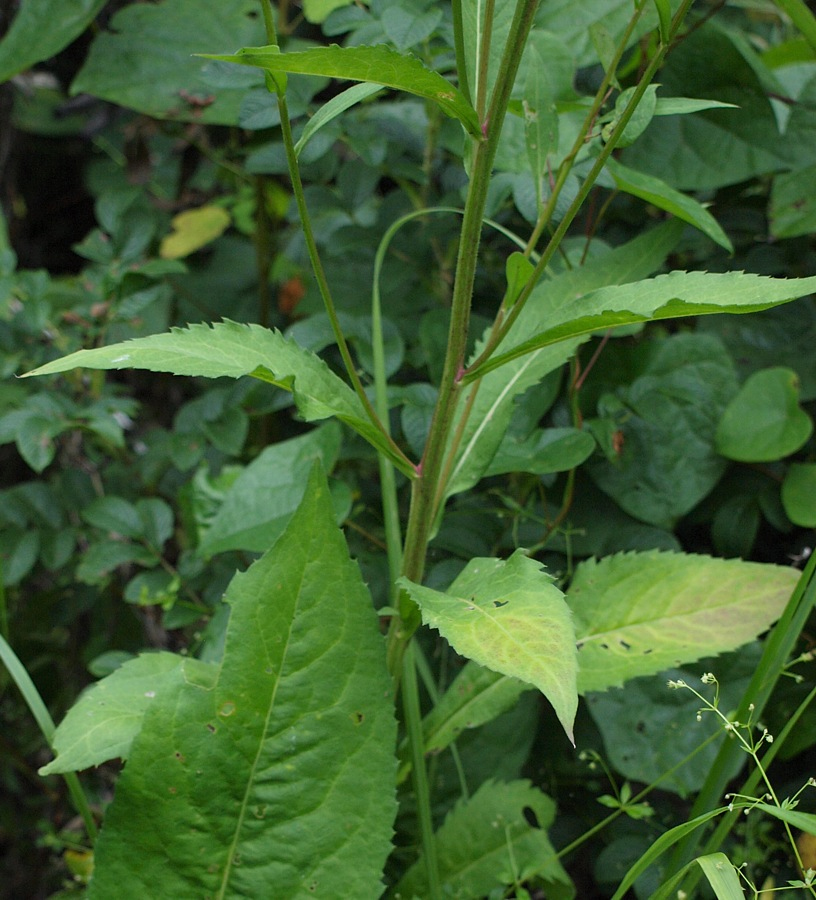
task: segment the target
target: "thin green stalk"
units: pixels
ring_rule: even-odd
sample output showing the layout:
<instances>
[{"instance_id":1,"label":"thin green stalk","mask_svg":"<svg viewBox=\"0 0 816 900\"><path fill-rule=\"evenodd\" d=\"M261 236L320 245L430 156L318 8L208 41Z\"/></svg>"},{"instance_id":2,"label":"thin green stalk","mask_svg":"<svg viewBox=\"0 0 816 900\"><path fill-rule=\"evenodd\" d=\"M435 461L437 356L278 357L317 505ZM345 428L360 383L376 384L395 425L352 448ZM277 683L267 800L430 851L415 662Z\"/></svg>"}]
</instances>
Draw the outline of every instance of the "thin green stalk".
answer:
<instances>
[{"instance_id":1,"label":"thin green stalk","mask_svg":"<svg viewBox=\"0 0 816 900\"><path fill-rule=\"evenodd\" d=\"M470 383L488 372L513 359L518 355L511 352L492 358L492 353L504 340L526 304L540 278L559 247L574 219L584 203L633 114L663 61L671 45L671 41L659 43L657 50L643 74L628 104L564 216L553 233L530 278L515 302L513 308L487 342L484 350L464 374L463 383ZM675 35L694 0L684 0L673 20L671 34Z\"/></svg>"},{"instance_id":2,"label":"thin green stalk","mask_svg":"<svg viewBox=\"0 0 816 900\"><path fill-rule=\"evenodd\" d=\"M4 636L0 636L0 659L6 667L10 675L16 684L47 743L53 750L53 739L56 728L52 718L29 674L7 641ZM74 807L83 820L89 840L93 844L97 837L97 829L90 806L76 774L72 772L63 774Z\"/></svg>"},{"instance_id":3,"label":"thin green stalk","mask_svg":"<svg viewBox=\"0 0 816 900\"><path fill-rule=\"evenodd\" d=\"M786 13L805 38L810 47L816 50L816 18L803 0L776 0L776 5Z\"/></svg>"},{"instance_id":4,"label":"thin green stalk","mask_svg":"<svg viewBox=\"0 0 816 900\"><path fill-rule=\"evenodd\" d=\"M487 80L492 39L495 0L485 0L484 15L481 34L478 43L477 79L476 98L476 111L480 121L484 121L485 113L487 106Z\"/></svg>"},{"instance_id":5,"label":"thin green stalk","mask_svg":"<svg viewBox=\"0 0 816 900\"><path fill-rule=\"evenodd\" d=\"M460 390L460 379L467 345L470 310L477 263L480 235L492 168L510 95L522 53L533 22L538 0L519 0L502 59L485 126L485 139L476 143L472 164L471 177L460 236L447 348L438 396L423 457L412 487L411 507L406 535L403 574L414 581L420 581L424 570L425 557L433 522L433 508L447 442ZM403 623L393 623L389 638L389 656L393 671L398 671L402 649L419 623L418 610L404 591L400 608Z\"/></svg>"},{"instance_id":6,"label":"thin green stalk","mask_svg":"<svg viewBox=\"0 0 816 900\"><path fill-rule=\"evenodd\" d=\"M812 554L781 617L765 640L762 656L735 715L737 721L747 721L750 715L760 718L816 602L816 554ZM729 782L729 774L741 751L738 744L728 741L723 744L696 799L689 816L693 817L719 802ZM700 842L700 836L689 835L676 848L666 870L670 874L676 872L695 855ZM774 750L775 741L769 751Z\"/></svg>"},{"instance_id":7,"label":"thin green stalk","mask_svg":"<svg viewBox=\"0 0 816 900\"><path fill-rule=\"evenodd\" d=\"M473 105L467 73L466 61L464 45L464 28L463 21L462 0L452 0L454 44L459 89L468 102Z\"/></svg>"},{"instance_id":8,"label":"thin green stalk","mask_svg":"<svg viewBox=\"0 0 816 900\"><path fill-rule=\"evenodd\" d=\"M414 658L413 645L409 644L402 658L402 669L401 690L405 723L412 761L412 777L420 827L423 858L427 874L429 900L442 900L442 891L436 852L436 843L431 812L430 793L425 763L422 723L416 667Z\"/></svg>"},{"instance_id":9,"label":"thin green stalk","mask_svg":"<svg viewBox=\"0 0 816 900\"><path fill-rule=\"evenodd\" d=\"M258 293L259 307L258 320L261 325L268 328L271 312L271 294L269 280L269 273L272 257L272 234L271 221L266 205L263 176L257 176L255 180L255 200L256 204L254 241L258 282Z\"/></svg>"}]
</instances>

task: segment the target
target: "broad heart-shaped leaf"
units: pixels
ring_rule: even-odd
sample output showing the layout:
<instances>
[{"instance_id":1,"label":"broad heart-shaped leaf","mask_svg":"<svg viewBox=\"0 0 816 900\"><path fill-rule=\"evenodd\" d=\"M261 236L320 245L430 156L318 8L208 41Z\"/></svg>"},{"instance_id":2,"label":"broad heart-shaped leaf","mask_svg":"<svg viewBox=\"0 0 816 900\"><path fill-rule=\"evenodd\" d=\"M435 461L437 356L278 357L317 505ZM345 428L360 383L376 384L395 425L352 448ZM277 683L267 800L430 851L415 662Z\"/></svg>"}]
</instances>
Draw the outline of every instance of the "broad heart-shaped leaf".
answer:
<instances>
[{"instance_id":1,"label":"broad heart-shaped leaf","mask_svg":"<svg viewBox=\"0 0 816 900\"><path fill-rule=\"evenodd\" d=\"M202 5L195 0L164 0L159 4L130 4L112 16L109 30L96 35L87 59L71 86L71 94L86 93L157 118L187 120L212 124L237 125L241 105L248 87L262 85L262 78L233 78L227 82L212 78L211 67L192 54L228 45L239 46L262 39L263 30L255 0L244 0Z\"/></svg>"},{"instance_id":2,"label":"broad heart-shaped leaf","mask_svg":"<svg viewBox=\"0 0 816 900\"><path fill-rule=\"evenodd\" d=\"M315 421L335 416L391 458L400 470L405 471L404 463L393 455L382 435L369 419L358 397L319 357L286 339L276 330L267 329L255 324L245 325L226 320L211 326L199 324L91 350L82 350L44 365L24 376L53 374L79 367L102 369L134 368L211 378L252 376L292 392L297 409L306 421Z\"/></svg>"},{"instance_id":3,"label":"broad heart-shaped leaf","mask_svg":"<svg viewBox=\"0 0 816 900\"><path fill-rule=\"evenodd\" d=\"M680 218L697 228L729 252L733 252L733 247L728 237L714 218L699 202L675 189L656 177L644 174L623 165L610 157L606 166L613 178L618 189L637 197Z\"/></svg>"},{"instance_id":4,"label":"broad heart-shaped leaf","mask_svg":"<svg viewBox=\"0 0 816 900\"><path fill-rule=\"evenodd\" d=\"M417 95L436 104L448 115L459 120L471 134L480 138L482 134L477 114L458 89L439 74L428 68L416 57L399 53L385 45L346 47L333 45L282 54L276 46L245 48L233 55L208 55L207 58L261 68L272 73L283 73L317 75L340 79L378 84L393 89Z\"/></svg>"},{"instance_id":5,"label":"broad heart-shaped leaf","mask_svg":"<svg viewBox=\"0 0 816 900\"><path fill-rule=\"evenodd\" d=\"M468 900L494 895L492 891L536 877L570 887L571 881L561 866L546 833L555 819L555 803L527 781L500 782L488 781L467 801L460 801L451 811L435 835L443 895ZM420 859L408 871L393 892L393 900L410 900L429 896L424 860Z\"/></svg>"},{"instance_id":6,"label":"broad heart-shaped leaf","mask_svg":"<svg viewBox=\"0 0 816 900\"><path fill-rule=\"evenodd\" d=\"M267 447L250 463L231 485L222 504L199 544L198 552L205 557L231 549L262 551L268 548L280 534L300 503L306 486L302 475L319 458L324 469L330 472L340 451L342 435L339 425L329 422L306 434Z\"/></svg>"},{"instance_id":7,"label":"broad heart-shaped leaf","mask_svg":"<svg viewBox=\"0 0 816 900\"><path fill-rule=\"evenodd\" d=\"M187 681L206 687L213 687L218 671L216 667L192 658L187 658L168 652L142 654L124 663L110 675L88 688L70 710L56 730L52 744L57 754L56 759L38 771L42 775L82 770L116 758L127 759L132 741L141 728L145 714L158 697L177 691Z\"/></svg>"},{"instance_id":8,"label":"broad heart-shaped leaf","mask_svg":"<svg viewBox=\"0 0 816 900\"><path fill-rule=\"evenodd\" d=\"M389 850L395 809L393 752L396 728L384 646L371 598L335 524L326 479L314 468L299 510L273 549L232 581L225 598L232 608L222 663L212 689L186 684L172 696L157 695L133 744L97 845L89 898L140 898L157 893L169 897L297 897L333 895L339 885L348 897L376 897L381 893L380 873Z\"/></svg>"},{"instance_id":9,"label":"broad heart-shaped leaf","mask_svg":"<svg viewBox=\"0 0 816 900\"><path fill-rule=\"evenodd\" d=\"M548 698L571 741L573 722L577 707L575 639L570 615L562 594L538 563L517 550L508 560L473 558L444 594L401 578L399 583L419 606L425 623L438 630L459 653L490 669L532 684Z\"/></svg>"},{"instance_id":10,"label":"broad heart-shaped leaf","mask_svg":"<svg viewBox=\"0 0 816 900\"><path fill-rule=\"evenodd\" d=\"M580 563L567 593L567 602L573 614L578 645L578 689L582 693L621 685L625 680L638 676L655 674L669 668L735 649L763 632L778 618L798 580L799 572L792 568L687 554L653 551L642 553L627 553Z\"/></svg>"},{"instance_id":11,"label":"broad heart-shaped leaf","mask_svg":"<svg viewBox=\"0 0 816 900\"><path fill-rule=\"evenodd\" d=\"M501 371L487 373L464 392L456 413L459 418L469 412L455 455L455 461L446 490L446 496L469 489L482 477L503 440L513 414L515 398L567 361L586 337L586 332L571 340L564 340L556 346L543 347L502 367ZM538 316L538 306L566 311L577 297L605 285L626 283L645 277L658 269L679 238L683 227L675 221L651 231L581 267L548 280L535 289L534 295L521 314L508 339L519 340L516 335L532 335L546 327L547 318ZM476 356L484 345L481 341L474 350ZM452 437L449 451L454 451Z\"/></svg>"},{"instance_id":12,"label":"broad heart-shaped leaf","mask_svg":"<svg viewBox=\"0 0 816 900\"><path fill-rule=\"evenodd\" d=\"M813 431L812 419L799 405L799 378L793 370L782 367L774 367L757 372L750 376L725 410L717 430L717 450L730 459L746 462L771 462L794 453L806 443Z\"/></svg>"},{"instance_id":13,"label":"broad heart-shaped leaf","mask_svg":"<svg viewBox=\"0 0 816 900\"><path fill-rule=\"evenodd\" d=\"M816 527L816 463L792 463L785 477L782 486L781 497L785 512L792 522L803 527L812 528Z\"/></svg>"},{"instance_id":14,"label":"broad heart-shaped leaf","mask_svg":"<svg viewBox=\"0 0 816 900\"><path fill-rule=\"evenodd\" d=\"M106 0L66 0L56 5L50 0L26 0L19 7L10 28L0 42L0 83L37 63L54 55L74 40L92 21L105 4Z\"/></svg>"}]
</instances>

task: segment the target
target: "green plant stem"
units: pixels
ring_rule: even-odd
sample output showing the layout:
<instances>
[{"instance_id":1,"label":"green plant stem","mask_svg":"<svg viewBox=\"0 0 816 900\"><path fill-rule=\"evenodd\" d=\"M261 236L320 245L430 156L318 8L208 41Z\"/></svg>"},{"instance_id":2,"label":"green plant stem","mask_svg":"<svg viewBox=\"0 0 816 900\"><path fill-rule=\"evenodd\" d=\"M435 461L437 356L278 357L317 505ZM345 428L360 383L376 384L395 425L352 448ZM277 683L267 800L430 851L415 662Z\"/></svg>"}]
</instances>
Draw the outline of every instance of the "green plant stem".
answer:
<instances>
[{"instance_id":1,"label":"green plant stem","mask_svg":"<svg viewBox=\"0 0 816 900\"><path fill-rule=\"evenodd\" d=\"M623 132L670 48L671 42L661 42L639 81L631 98L605 145L601 149L598 156L563 218L559 223L526 284L506 318L497 320L500 324L489 338L483 351L464 373L463 382L469 383L516 357L512 352L491 358L494 351L504 340L526 304L540 278L553 257L618 142ZM684 0L672 22L672 37L677 32L694 0Z\"/></svg>"},{"instance_id":2,"label":"green plant stem","mask_svg":"<svg viewBox=\"0 0 816 900\"><path fill-rule=\"evenodd\" d=\"M255 180L255 200L256 204L254 241L258 282L258 299L259 303L258 322L265 327L269 326L271 311L271 294L269 280L269 273L272 257L272 224L266 206L266 202L263 176L257 176Z\"/></svg>"},{"instance_id":3,"label":"green plant stem","mask_svg":"<svg viewBox=\"0 0 816 900\"><path fill-rule=\"evenodd\" d=\"M0 658L17 686L47 743L53 750L53 739L56 728L52 718L37 689L24 666L4 637L0 635ZM75 772L63 774L74 807L83 820L90 843L95 843L97 836L97 829L90 806Z\"/></svg>"},{"instance_id":4,"label":"green plant stem","mask_svg":"<svg viewBox=\"0 0 816 900\"><path fill-rule=\"evenodd\" d=\"M456 68L460 91L466 99L469 104L473 105L467 72L464 44L464 30L462 4L462 0L452 0L453 27Z\"/></svg>"},{"instance_id":5,"label":"green plant stem","mask_svg":"<svg viewBox=\"0 0 816 900\"><path fill-rule=\"evenodd\" d=\"M766 639L762 656L735 715L737 721L747 721L751 715L760 718L816 602L816 554L812 554L782 615ZM728 741L723 744L695 801L690 816L695 816L719 802L728 784L730 771L742 751L738 743ZM668 874L676 873L695 855L701 839L699 835L691 834L677 845L667 868ZM715 851L733 823L724 828L717 844L712 846ZM767 753L776 752L776 740Z\"/></svg>"},{"instance_id":6,"label":"green plant stem","mask_svg":"<svg viewBox=\"0 0 816 900\"><path fill-rule=\"evenodd\" d=\"M425 762L422 723L416 667L414 656L413 645L409 644L402 657L402 668L401 691L405 723L412 761L412 776L420 828L423 858L427 874L429 900L442 900L442 891L436 852L436 843L431 812L430 793Z\"/></svg>"},{"instance_id":7,"label":"green plant stem","mask_svg":"<svg viewBox=\"0 0 816 900\"><path fill-rule=\"evenodd\" d=\"M469 319L482 223L492 168L510 95L520 60L538 5L537 0L519 0L503 55L485 126L485 140L475 142L469 188L460 236L447 346L439 392L424 453L413 484L403 563L403 575L414 581L422 581L427 547L433 525L433 511L447 442L460 392L460 380L467 344ZM420 622L417 607L403 591L400 603L401 622L393 621L389 636L389 663L393 674L401 669L400 660L404 647Z\"/></svg>"},{"instance_id":8,"label":"green plant stem","mask_svg":"<svg viewBox=\"0 0 816 900\"><path fill-rule=\"evenodd\" d=\"M495 0L485 0L482 27L482 31L478 45L477 85L476 90L476 111L480 121L484 121L485 113L487 106L487 80L492 39Z\"/></svg>"},{"instance_id":9,"label":"green plant stem","mask_svg":"<svg viewBox=\"0 0 816 900\"><path fill-rule=\"evenodd\" d=\"M396 458L402 461L407 472L413 471L414 466L394 441L388 430L378 416L366 393L356 369L346 340L342 330L314 236L306 202L295 149L285 94L281 92L277 92L281 123L281 131L286 154L290 177L306 245L313 271L332 329L339 350L352 385L371 421L386 439L390 449Z\"/></svg>"},{"instance_id":10,"label":"green plant stem","mask_svg":"<svg viewBox=\"0 0 816 900\"><path fill-rule=\"evenodd\" d=\"M816 18L803 0L776 0L776 5L786 13L794 24L799 30L812 49L816 50Z\"/></svg>"}]
</instances>

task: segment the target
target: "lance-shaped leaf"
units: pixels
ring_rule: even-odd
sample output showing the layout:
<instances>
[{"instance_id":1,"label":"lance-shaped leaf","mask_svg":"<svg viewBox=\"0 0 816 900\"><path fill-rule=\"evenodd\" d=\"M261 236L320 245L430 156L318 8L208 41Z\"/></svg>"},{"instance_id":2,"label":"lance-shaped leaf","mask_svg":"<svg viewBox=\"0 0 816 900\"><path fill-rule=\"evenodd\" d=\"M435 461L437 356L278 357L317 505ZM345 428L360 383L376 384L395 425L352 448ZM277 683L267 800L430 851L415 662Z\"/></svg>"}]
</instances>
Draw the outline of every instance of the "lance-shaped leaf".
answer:
<instances>
[{"instance_id":1,"label":"lance-shaped leaf","mask_svg":"<svg viewBox=\"0 0 816 900\"><path fill-rule=\"evenodd\" d=\"M158 693L133 744L98 841L89 897L132 899L155 895L157 884L167 897L295 897L332 895L340 884L349 897L373 897L381 894L380 874L389 851L395 809L393 748L397 733L383 641L369 593L336 525L325 477L314 468L301 506L273 549L232 581L225 598L232 608L222 663L212 689L186 683L174 694Z\"/></svg>"},{"instance_id":2,"label":"lance-shaped leaf","mask_svg":"<svg viewBox=\"0 0 816 900\"><path fill-rule=\"evenodd\" d=\"M205 55L206 58L261 68L274 74L283 73L317 75L339 79L371 83L416 95L437 104L447 115L458 119L471 134L478 137L482 135L479 121L475 111L458 89L439 74L428 68L416 57L399 53L385 45L350 47L330 46L282 54L277 46L245 48L232 55Z\"/></svg>"},{"instance_id":3,"label":"lance-shaped leaf","mask_svg":"<svg viewBox=\"0 0 816 900\"><path fill-rule=\"evenodd\" d=\"M176 691L187 681L206 687L214 684L217 668L193 658L186 658L172 653L145 653L127 661L110 675L90 687L71 708L55 733L52 745L58 757L38 772L42 775L79 771L112 759L127 759L132 741L141 728L145 714L159 696Z\"/></svg>"},{"instance_id":4,"label":"lance-shaped leaf","mask_svg":"<svg viewBox=\"0 0 816 900\"><path fill-rule=\"evenodd\" d=\"M538 562L517 551L507 560L478 558L471 560L445 593L400 578L400 582L420 608L424 623L437 629L459 653L490 669L534 685L548 698L568 736L572 739L572 725L577 707L575 638L570 614L562 594Z\"/></svg>"},{"instance_id":5,"label":"lance-shaped leaf","mask_svg":"<svg viewBox=\"0 0 816 900\"><path fill-rule=\"evenodd\" d=\"M560 864L546 832L555 819L555 803L527 781L504 783L488 781L468 800L457 803L435 835L440 875L445 896L474 899L490 895L497 889L536 877L565 886L572 884ZM395 900L430 896L424 861L420 859L407 872L394 891Z\"/></svg>"},{"instance_id":6,"label":"lance-shaped leaf","mask_svg":"<svg viewBox=\"0 0 816 900\"><path fill-rule=\"evenodd\" d=\"M669 668L738 648L763 632L779 617L801 574L793 568L697 555L652 551L641 553L627 553L580 563L566 597L574 617L579 663L578 686L581 693L618 686L631 677L655 674Z\"/></svg>"},{"instance_id":7,"label":"lance-shaped leaf","mask_svg":"<svg viewBox=\"0 0 816 900\"><path fill-rule=\"evenodd\" d=\"M514 410L514 399L566 362L587 337L582 332L579 337L539 349L512 361L499 372L489 372L463 394L456 416L469 416L458 437L458 428L451 429L459 443L454 452L453 437L449 449L457 454L446 490L446 496L469 489L482 477L504 438ZM658 269L679 238L683 226L676 222L669 222L600 257L577 269L559 275L537 286L534 296L538 298L534 307L532 298L520 317L525 337L544 329L547 320L539 318L537 308L540 303L557 310L576 309L571 304L577 295L588 293L605 285L623 284L645 277ZM515 338L521 327L518 322L507 339ZM477 356L485 344L481 342L474 351Z\"/></svg>"},{"instance_id":8,"label":"lance-shaped leaf","mask_svg":"<svg viewBox=\"0 0 816 900\"><path fill-rule=\"evenodd\" d=\"M586 293L577 292L570 297L549 292L546 284L536 289L496 355L477 371L486 372L535 350L622 325L682 317L724 313L750 313L777 306L816 291L816 277L786 279L761 276L739 272L719 273L674 271L648 280L605 287Z\"/></svg>"},{"instance_id":9,"label":"lance-shaped leaf","mask_svg":"<svg viewBox=\"0 0 816 900\"><path fill-rule=\"evenodd\" d=\"M291 392L298 410L306 421L316 421L334 416L356 431L390 458L400 470L406 472L404 461L394 455L384 437L369 419L358 397L319 357L285 338L278 332L254 324L244 325L227 320L210 326L199 324L91 350L82 350L42 366L23 376L55 374L79 367L98 369L117 369L134 368L212 378L250 375Z\"/></svg>"}]
</instances>

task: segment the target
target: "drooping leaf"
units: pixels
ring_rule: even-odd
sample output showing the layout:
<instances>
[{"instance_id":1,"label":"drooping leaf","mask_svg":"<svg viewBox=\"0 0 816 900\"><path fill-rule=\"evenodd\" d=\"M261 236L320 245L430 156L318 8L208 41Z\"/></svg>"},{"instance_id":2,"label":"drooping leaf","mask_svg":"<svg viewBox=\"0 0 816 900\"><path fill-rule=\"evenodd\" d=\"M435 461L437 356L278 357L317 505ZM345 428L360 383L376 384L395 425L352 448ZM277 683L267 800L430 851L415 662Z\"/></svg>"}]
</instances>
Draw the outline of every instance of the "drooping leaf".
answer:
<instances>
[{"instance_id":1,"label":"drooping leaf","mask_svg":"<svg viewBox=\"0 0 816 900\"><path fill-rule=\"evenodd\" d=\"M470 405L471 411L462 434L446 492L448 496L469 489L481 478L504 438L514 410L515 399L567 361L585 337L581 335L573 340L566 340L556 346L545 347L510 363L497 372L489 372L464 393L456 414L461 417ZM542 328L551 309L564 310L557 315L569 316L567 310L574 307L575 298L605 285L626 283L646 276L659 267L678 239L681 229L676 222L655 229L575 270L558 275L536 287L531 298L508 337L508 342L516 342ZM479 341L474 352L474 358L485 344ZM475 400L471 401L470 394L475 391Z\"/></svg>"},{"instance_id":2,"label":"drooping leaf","mask_svg":"<svg viewBox=\"0 0 816 900\"><path fill-rule=\"evenodd\" d=\"M295 153L299 156L303 148L313 135L343 112L382 89L380 85L367 83L361 83L347 89L326 102L309 120L295 146Z\"/></svg>"},{"instance_id":3,"label":"drooping leaf","mask_svg":"<svg viewBox=\"0 0 816 900\"><path fill-rule=\"evenodd\" d=\"M697 858L695 860L702 869L708 882L718 900L744 900L745 896L737 870L724 853L716 852Z\"/></svg>"},{"instance_id":4,"label":"drooping leaf","mask_svg":"<svg viewBox=\"0 0 816 900\"><path fill-rule=\"evenodd\" d=\"M439 74L427 68L418 58L398 53L385 45L365 47L343 47L333 45L282 54L277 47L247 47L232 55L208 55L207 58L261 68L268 72L319 75L340 79L372 83L417 95L436 104L448 115L459 120L474 136L481 136L480 124L475 112L458 89Z\"/></svg>"},{"instance_id":5,"label":"drooping leaf","mask_svg":"<svg viewBox=\"0 0 816 900\"><path fill-rule=\"evenodd\" d=\"M514 706L522 693L531 689L529 684L491 670L469 660L454 681L423 720L423 744L425 754L435 754L449 746L463 731L476 728L494 719ZM410 763L404 761L399 774L399 780L403 780L410 770ZM400 756L407 755L405 746Z\"/></svg>"},{"instance_id":6,"label":"drooping leaf","mask_svg":"<svg viewBox=\"0 0 816 900\"><path fill-rule=\"evenodd\" d=\"M27 0L21 3L8 31L0 41L0 84L17 74L39 62L53 56L73 41L86 28L105 5L105 0L65 0L56 6L49 0Z\"/></svg>"},{"instance_id":7,"label":"drooping leaf","mask_svg":"<svg viewBox=\"0 0 816 900\"><path fill-rule=\"evenodd\" d=\"M223 659L213 688L186 683L172 696L157 695L132 746L97 846L90 898L151 896L158 884L166 896L266 896L272 885L277 896L296 897L333 892L339 884L350 897L379 896L381 868L389 851L395 804L393 789L395 725L383 641L368 592L334 521L326 480L314 469L301 506L273 550L231 582L225 598L232 608Z\"/></svg>"},{"instance_id":8,"label":"drooping leaf","mask_svg":"<svg viewBox=\"0 0 816 900\"><path fill-rule=\"evenodd\" d=\"M583 692L619 686L628 678L658 673L670 667L733 650L767 630L780 614L798 580L799 572L793 568L693 555L654 551L642 553L628 553L580 563L566 597L574 618L579 660L578 688Z\"/></svg>"},{"instance_id":9,"label":"drooping leaf","mask_svg":"<svg viewBox=\"0 0 816 900\"><path fill-rule=\"evenodd\" d=\"M730 240L714 218L702 205L691 197L678 191L659 179L633 170L610 158L607 163L607 167L613 178L618 189L637 197L674 215L697 228L729 252L734 251Z\"/></svg>"},{"instance_id":10,"label":"drooping leaf","mask_svg":"<svg viewBox=\"0 0 816 900\"><path fill-rule=\"evenodd\" d=\"M496 889L519 883L537 876L547 881L567 886L572 884L558 861L546 832L555 819L555 803L526 780L506 783L488 781L468 800L457 803L435 835L441 880L446 895L467 900L474 900L491 894ZM424 860L420 859L408 871L394 890L395 900L429 896Z\"/></svg>"},{"instance_id":11,"label":"drooping leaf","mask_svg":"<svg viewBox=\"0 0 816 900\"><path fill-rule=\"evenodd\" d=\"M240 108L248 87L262 84L261 75L247 72L243 78L233 78L229 84L214 80L207 64L192 54L229 45L240 46L262 39L263 30L255 0L237 0L233 2L201 5L194 0L164 0L159 4L130 4L116 13L110 21L110 30L97 34L85 63L71 85L72 94L87 93L160 119L188 120L212 124L237 125Z\"/></svg>"},{"instance_id":12,"label":"drooping leaf","mask_svg":"<svg viewBox=\"0 0 816 900\"><path fill-rule=\"evenodd\" d=\"M213 686L217 672L217 668L193 658L166 652L142 654L125 662L110 675L92 686L80 697L57 728L52 744L57 758L38 771L42 776L86 769L112 759L127 760L132 741L141 728L145 714L158 696L179 689L181 684L188 681L204 686Z\"/></svg>"},{"instance_id":13,"label":"drooping leaf","mask_svg":"<svg viewBox=\"0 0 816 900\"><path fill-rule=\"evenodd\" d=\"M484 475L490 476L514 472L528 472L541 475L565 471L575 468L590 457L596 446L594 439L587 431L570 428L551 428L537 430L525 440L516 440L509 436L502 442Z\"/></svg>"},{"instance_id":14,"label":"drooping leaf","mask_svg":"<svg viewBox=\"0 0 816 900\"><path fill-rule=\"evenodd\" d=\"M400 578L400 582L420 608L424 622L439 631L459 653L490 669L534 685L548 698L568 736L572 739L572 725L577 707L575 641L570 617L561 592L536 561L517 550L508 560L478 558L471 560L445 593Z\"/></svg>"},{"instance_id":15,"label":"drooping leaf","mask_svg":"<svg viewBox=\"0 0 816 900\"><path fill-rule=\"evenodd\" d=\"M801 448L813 432L813 420L799 405L798 377L794 371L783 367L775 367L760 371L750 376L725 410L717 430L717 450L728 458L745 462L769 462L785 457Z\"/></svg>"},{"instance_id":16,"label":"drooping leaf","mask_svg":"<svg viewBox=\"0 0 816 900\"><path fill-rule=\"evenodd\" d=\"M300 413L308 421L315 421L335 416L392 457L391 452L378 430L374 427L355 393L315 355L286 339L278 332L255 325L242 325L228 320L211 326L199 324L106 347L80 351L42 366L26 375L54 374L78 367L101 369L135 368L205 377L238 377L250 375L291 392ZM394 457L395 464L404 471L403 462Z\"/></svg>"},{"instance_id":17,"label":"drooping leaf","mask_svg":"<svg viewBox=\"0 0 816 900\"><path fill-rule=\"evenodd\" d=\"M323 469L330 471L336 460L341 446L341 432L336 424L330 422L313 431L266 448L247 466L228 489L224 501L204 535L197 551L205 556L230 550L262 551L268 549L283 530L300 503L306 486L303 477L315 459L320 459Z\"/></svg>"},{"instance_id":18,"label":"drooping leaf","mask_svg":"<svg viewBox=\"0 0 816 900\"><path fill-rule=\"evenodd\" d=\"M781 497L785 512L793 523L802 527L811 528L816 527L816 463L793 463L786 474L782 486Z\"/></svg>"}]
</instances>

